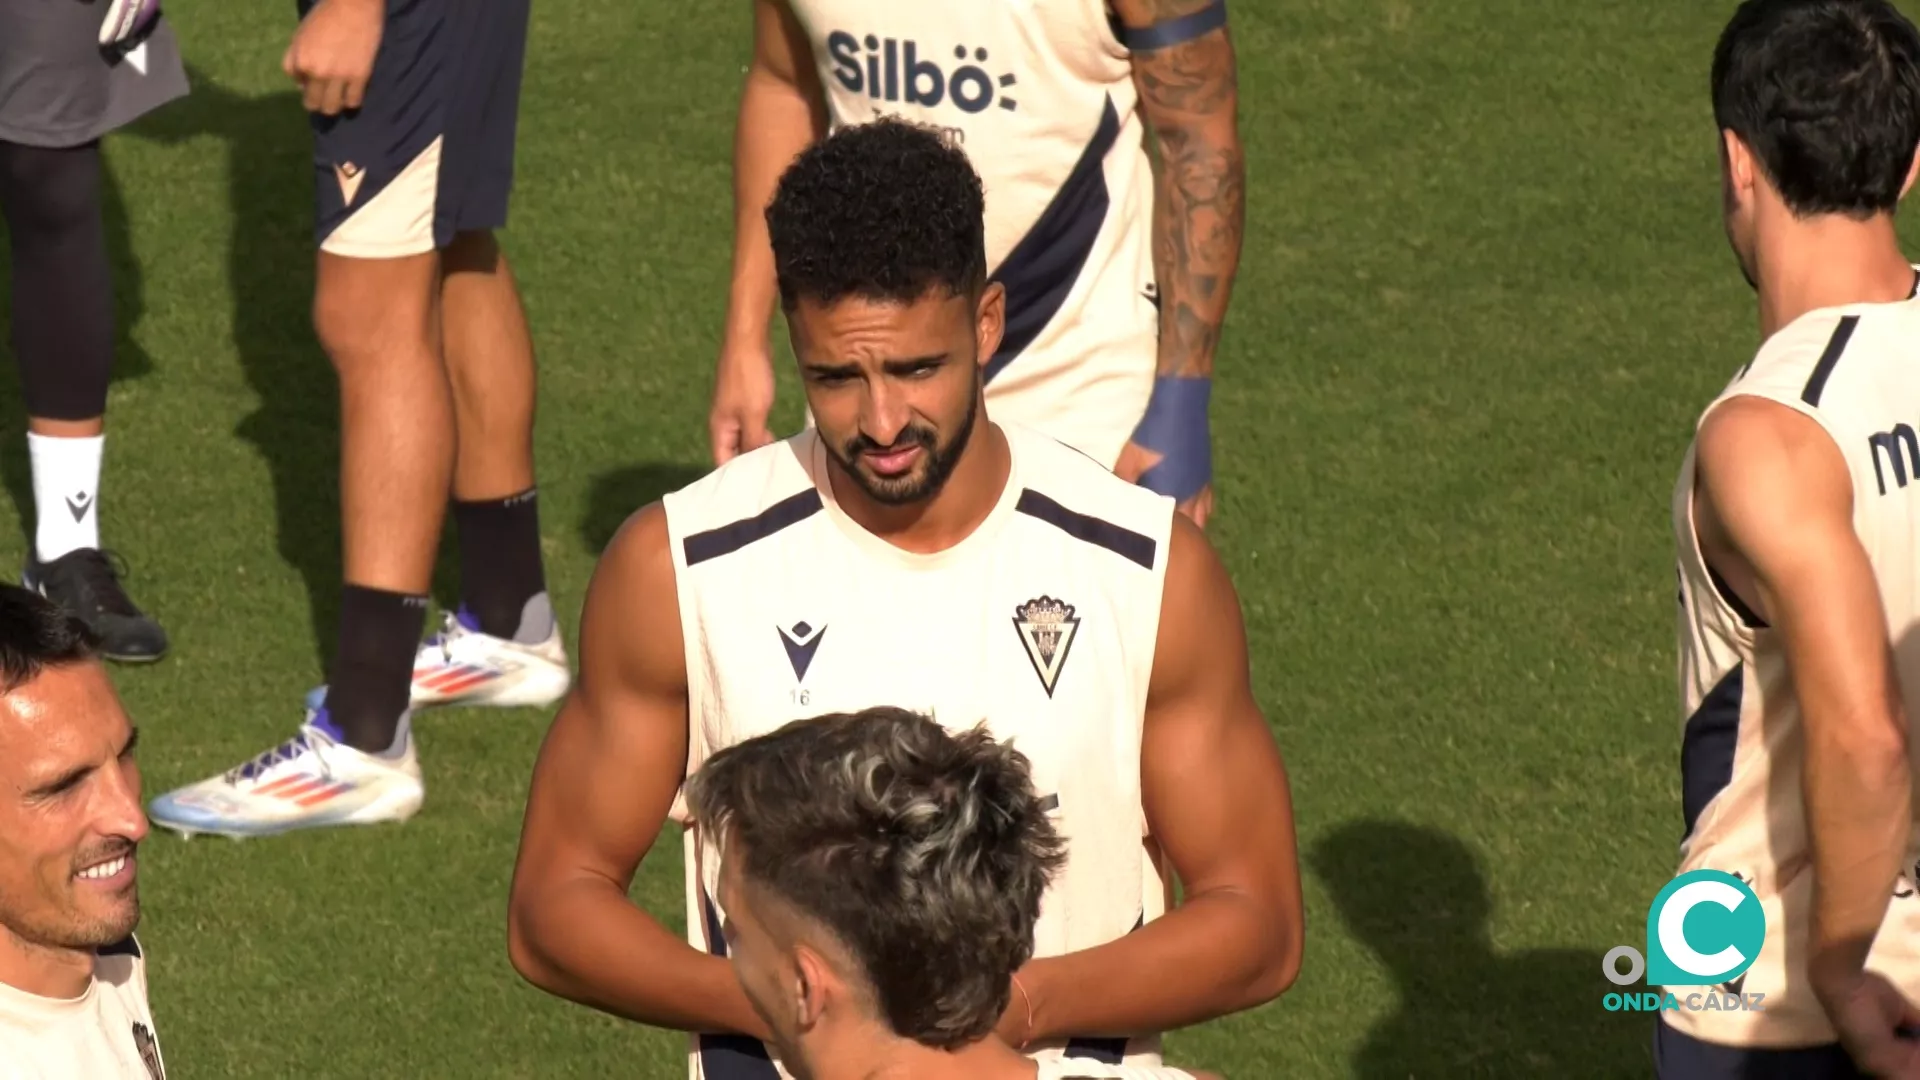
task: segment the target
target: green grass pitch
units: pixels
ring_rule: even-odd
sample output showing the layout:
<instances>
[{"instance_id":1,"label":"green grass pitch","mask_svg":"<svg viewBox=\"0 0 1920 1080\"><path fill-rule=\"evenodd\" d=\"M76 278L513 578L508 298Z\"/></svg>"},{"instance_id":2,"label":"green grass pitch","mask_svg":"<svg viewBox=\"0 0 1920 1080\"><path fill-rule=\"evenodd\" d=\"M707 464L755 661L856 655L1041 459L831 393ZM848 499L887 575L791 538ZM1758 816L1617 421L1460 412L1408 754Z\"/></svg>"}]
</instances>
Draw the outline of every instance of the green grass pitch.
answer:
<instances>
[{"instance_id":1,"label":"green grass pitch","mask_svg":"<svg viewBox=\"0 0 1920 1080\"><path fill-rule=\"evenodd\" d=\"M1217 538L1246 605L1258 692L1292 770L1302 847L1310 941L1299 985L1273 1006L1172 1036L1170 1058L1242 1077L1647 1076L1648 1017L1604 1012L1600 954L1639 939L1647 903L1670 871L1680 833L1668 496L1693 417L1757 344L1751 301L1721 234L1706 64L1731 4L1643 0L1240 0L1233 8L1250 179L1245 257L1219 362ZM227 767L289 734L330 643L338 559L334 380L310 332L310 151L304 116L277 66L294 23L293 4L170 0L196 92L108 143L122 339L103 494L106 541L132 557L135 593L174 633L172 658L115 678L140 725L148 795ZM172 1074L182 1077L678 1077L684 1041L554 1000L520 983L506 962L503 906L530 767L547 714L443 711L419 722L429 799L410 825L248 841L151 839L142 874L154 1007ZM541 359L539 469L548 574L571 637L594 556L627 512L704 471L704 414L728 271L730 126L747 48L747 5L541 0L534 7L509 250L523 283ZM0 529L0 561L23 558L30 493L17 409L0 419L0 474L23 527ZM636 899L677 921L682 901L676 837L636 883ZM797 385L783 371L782 430L799 423Z\"/></svg>"}]
</instances>

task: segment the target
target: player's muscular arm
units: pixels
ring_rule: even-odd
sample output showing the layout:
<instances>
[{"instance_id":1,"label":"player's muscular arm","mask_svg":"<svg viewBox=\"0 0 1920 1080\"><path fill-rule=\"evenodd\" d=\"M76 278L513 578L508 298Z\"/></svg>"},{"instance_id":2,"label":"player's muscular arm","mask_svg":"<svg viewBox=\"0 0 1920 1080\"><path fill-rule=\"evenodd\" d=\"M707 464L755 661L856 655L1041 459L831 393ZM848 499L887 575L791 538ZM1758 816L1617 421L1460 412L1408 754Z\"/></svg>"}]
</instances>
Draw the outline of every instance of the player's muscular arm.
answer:
<instances>
[{"instance_id":1,"label":"player's muscular arm","mask_svg":"<svg viewBox=\"0 0 1920 1080\"><path fill-rule=\"evenodd\" d=\"M1036 1038L1121 1035L1169 1030L1252 1007L1276 997L1293 983L1301 962L1304 927L1293 818L1287 776L1273 736L1251 693L1245 635L1237 598L1226 572L1196 526L1176 518L1141 750L1144 809L1151 829L1185 888L1184 902L1166 916L1112 943L1061 957L1033 961L1020 975L1034 1003ZM1017 1043L1026 1019L1019 995L1001 1031Z\"/></svg>"},{"instance_id":2,"label":"player's muscular arm","mask_svg":"<svg viewBox=\"0 0 1920 1080\"><path fill-rule=\"evenodd\" d=\"M1236 58L1226 25L1219 25L1193 36L1182 30L1214 9L1215 0L1110 0L1117 17L1131 33L1162 33L1173 43L1134 49L1132 60L1144 119L1158 146L1152 252L1161 304L1156 388L1146 417L1116 471L1181 501L1181 509L1203 525L1211 508L1206 383L1210 379L1240 255L1244 225L1244 157L1238 131Z\"/></svg>"},{"instance_id":3,"label":"player's muscular arm","mask_svg":"<svg viewBox=\"0 0 1920 1080\"><path fill-rule=\"evenodd\" d=\"M711 448L717 464L771 441L766 422L773 402L774 387L769 339L771 316L777 293L772 251L764 213L786 168L799 153L827 131L827 113L809 41L785 0L753 0L754 23L752 56L742 90L734 143L735 228L732 278L710 423Z\"/></svg>"},{"instance_id":4,"label":"player's muscular arm","mask_svg":"<svg viewBox=\"0 0 1920 1080\"><path fill-rule=\"evenodd\" d=\"M1809 962L1811 978L1829 1011L1859 976L1890 899L1908 842L1911 793L1904 713L1873 568L1853 529L1852 487L1841 453L1817 422L1782 405L1755 398L1735 398L1712 411L1699 430L1695 508L1704 541L1745 564L1763 617L1780 633L1805 726L1803 787L1813 859L1814 893Z\"/></svg>"},{"instance_id":5,"label":"player's muscular arm","mask_svg":"<svg viewBox=\"0 0 1920 1080\"><path fill-rule=\"evenodd\" d=\"M768 1036L725 961L698 952L628 900L628 889L641 859L655 842L682 779L687 749L686 677L672 566L663 512L657 504L637 513L609 548L590 586L582 621L579 681L551 727L536 763L509 904L509 951L514 966L527 980L554 994L633 1020L679 1030Z\"/></svg>"}]
</instances>

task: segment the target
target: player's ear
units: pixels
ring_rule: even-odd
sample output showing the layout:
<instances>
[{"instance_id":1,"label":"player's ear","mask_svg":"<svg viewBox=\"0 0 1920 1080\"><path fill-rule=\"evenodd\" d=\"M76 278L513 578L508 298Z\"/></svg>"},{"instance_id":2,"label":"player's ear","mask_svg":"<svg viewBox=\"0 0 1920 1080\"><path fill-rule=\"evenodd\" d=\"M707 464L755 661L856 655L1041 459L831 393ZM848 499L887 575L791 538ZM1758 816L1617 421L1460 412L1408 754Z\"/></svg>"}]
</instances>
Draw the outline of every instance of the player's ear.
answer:
<instances>
[{"instance_id":1,"label":"player's ear","mask_svg":"<svg viewBox=\"0 0 1920 1080\"><path fill-rule=\"evenodd\" d=\"M1740 203L1750 202L1757 177L1756 162L1751 150L1740 136L1728 129L1721 129L1721 161L1723 177L1729 197Z\"/></svg>"},{"instance_id":2,"label":"player's ear","mask_svg":"<svg viewBox=\"0 0 1920 1080\"><path fill-rule=\"evenodd\" d=\"M829 996L829 988L833 981L831 972L818 953L804 944L795 949L792 976L796 979L794 1005L797 1030L801 1032L810 1031L821 1022Z\"/></svg>"},{"instance_id":3,"label":"player's ear","mask_svg":"<svg viewBox=\"0 0 1920 1080\"><path fill-rule=\"evenodd\" d=\"M976 307L976 337L978 348L977 363L983 368L998 350L1004 334L1005 304L1005 289L1000 282L990 282L985 288Z\"/></svg>"},{"instance_id":4,"label":"player's ear","mask_svg":"<svg viewBox=\"0 0 1920 1080\"><path fill-rule=\"evenodd\" d=\"M1916 177L1920 177L1920 148L1917 148L1914 158L1910 164L1899 198L1904 199L1909 191L1915 183Z\"/></svg>"}]
</instances>

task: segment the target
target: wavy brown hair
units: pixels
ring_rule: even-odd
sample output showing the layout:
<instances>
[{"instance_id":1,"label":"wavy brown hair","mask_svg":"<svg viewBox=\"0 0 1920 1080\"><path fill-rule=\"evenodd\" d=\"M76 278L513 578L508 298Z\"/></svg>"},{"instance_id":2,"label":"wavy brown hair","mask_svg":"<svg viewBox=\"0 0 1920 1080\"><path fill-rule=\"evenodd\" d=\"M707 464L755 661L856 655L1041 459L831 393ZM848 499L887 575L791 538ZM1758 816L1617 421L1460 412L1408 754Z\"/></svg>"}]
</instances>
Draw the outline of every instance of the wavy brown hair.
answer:
<instances>
[{"instance_id":1,"label":"wavy brown hair","mask_svg":"<svg viewBox=\"0 0 1920 1080\"><path fill-rule=\"evenodd\" d=\"M941 1050L964 1046L988 1035L1008 1005L1013 973L1031 957L1042 893L1064 862L1064 848L1032 786L1027 758L981 729L952 733L925 716L897 708L877 708L799 721L716 753L688 783L688 803L701 827L725 839L728 859L738 859L741 875L830 932L857 964L884 1020L900 1036Z\"/></svg>"}]
</instances>

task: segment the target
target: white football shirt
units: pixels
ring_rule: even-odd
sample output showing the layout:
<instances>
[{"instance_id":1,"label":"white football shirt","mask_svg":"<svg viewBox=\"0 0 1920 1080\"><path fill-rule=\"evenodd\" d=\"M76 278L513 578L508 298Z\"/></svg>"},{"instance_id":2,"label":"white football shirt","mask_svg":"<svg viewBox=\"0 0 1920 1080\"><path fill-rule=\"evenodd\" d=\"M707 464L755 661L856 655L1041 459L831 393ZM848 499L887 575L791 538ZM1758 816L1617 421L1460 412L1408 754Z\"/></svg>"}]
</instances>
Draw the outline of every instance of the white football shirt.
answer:
<instances>
[{"instance_id":1,"label":"white football shirt","mask_svg":"<svg viewBox=\"0 0 1920 1080\"><path fill-rule=\"evenodd\" d=\"M1183 1070L1162 1066L1112 1065L1080 1059L1065 1058L1039 1062L1036 1080L1192 1080L1192 1074Z\"/></svg>"},{"instance_id":2,"label":"white football shirt","mask_svg":"<svg viewBox=\"0 0 1920 1080\"><path fill-rule=\"evenodd\" d=\"M0 983L0 1080L164 1080L166 1073L148 1005L144 955L131 937L126 942L101 950L96 958L94 978L81 996L70 999L45 998Z\"/></svg>"},{"instance_id":3,"label":"white football shirt","mask_svg":"<svg viewBox=\"0 0 1920 1080\"><path fill-rule=\"evenodd\" d=\"M1035 934L1036 956L1054 956L1109 943L1166 913L1168 886L1157 868L1141 802L1141 743L1174 507L1171 500L1120 480L1089 458L1037 432L1002 424L1010 444L1011 472L995 507L971 535L940 554L911 554L866 531L834 500L824 447L813 430L739 457L664 500L674 560L689 683L690 770L714 752L798 719L883 705L922 711L953 730L980 724L1024 753L1068 850L1068 864L1046 893ZM713 839L692 828L686 835L688 939L695 948L723 955ZM691 1065L694 1080L775 1080L785 1076L767 1049L749 1038L695 1036ZM1157 1033L1129 1040L1084 1037L1035 1044L1031 1053L1158 1066Z\"/></svg>"},{"instance_id":4,"label":"white football shirt","mask_svg":"<svg viewBox=\"0 0 1920 1080\"><path fill-rule=\"evenodd\" d=\"M1780 634L1746 606L1704 559L1694 527L1695 452L1690 446L1673 493L1672 517L1677 546L1682 789L1685 827L1678 872L1710 868L1738 875L1754 889L1763 909L1767 931L1759 956L1741 977L1719 987L1672 987L1681 1000L1709 989L1761 1002L1760 1011L1706 1008L1663 1011L1662 1021L1708 1043L1746 1047L1795 1047L1833 1042L1836 1036L1805 975L1814 882L1801 782L1803 721ZM1819 424L1843 457L1851 480L1854 529L1869 558L1880 594L1909 723L1920 717L1920 420L1920 370L1914 367L1915 343L1920 340L1920 300L1855 304L1808 312L1775 333L1707 409L1746 395L1788 406ZM1866 966L1920 1000L1920 835L1910 835L1901 876Z\"/></svg>"}]
</instances>

